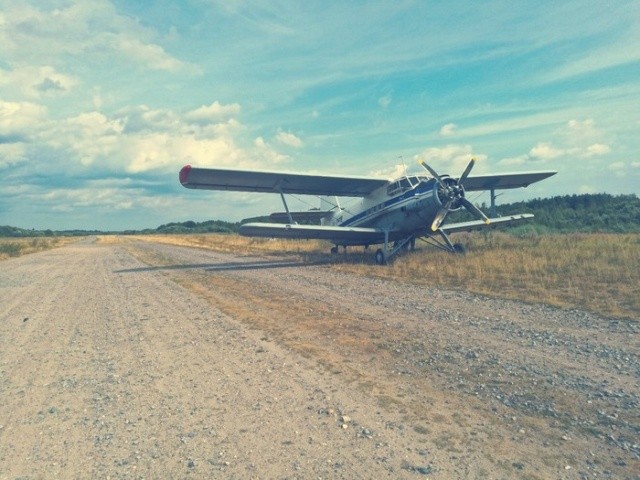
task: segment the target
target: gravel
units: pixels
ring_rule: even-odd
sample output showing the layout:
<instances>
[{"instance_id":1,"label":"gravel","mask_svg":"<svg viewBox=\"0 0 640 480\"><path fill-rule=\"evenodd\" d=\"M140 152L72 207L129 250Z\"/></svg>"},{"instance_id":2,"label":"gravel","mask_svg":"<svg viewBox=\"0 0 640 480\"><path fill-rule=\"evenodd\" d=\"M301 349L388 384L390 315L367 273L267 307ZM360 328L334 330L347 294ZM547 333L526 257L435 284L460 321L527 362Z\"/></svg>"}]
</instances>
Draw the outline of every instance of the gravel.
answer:
<instances>
[{"instance_id":1,"label":"gravel","mask_svg":"<svg viewBox=\"0 0 640 480\"><path fill-rule=\"evenodd\" d=\"M85 477L138 478L157 477L206 478L640 478L640 373L639 322L607 318L577 310L564 310L342 273L327 265L308 265L296 258L235 256L201 250L147 243L104 245L87 242L0 263L0 478Z\"/></svg>"}]
</instances>

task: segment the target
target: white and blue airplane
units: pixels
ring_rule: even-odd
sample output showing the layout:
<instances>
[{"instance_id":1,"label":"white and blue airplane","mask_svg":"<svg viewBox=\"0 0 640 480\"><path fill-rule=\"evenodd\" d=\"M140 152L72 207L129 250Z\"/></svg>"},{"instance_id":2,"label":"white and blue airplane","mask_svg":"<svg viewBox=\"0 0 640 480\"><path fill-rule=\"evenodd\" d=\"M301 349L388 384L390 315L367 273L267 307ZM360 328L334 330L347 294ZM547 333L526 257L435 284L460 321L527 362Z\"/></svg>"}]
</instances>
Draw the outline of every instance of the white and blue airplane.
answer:
<instances>
[{"instance_id":1,"label":"white and blue airplane","mask_svg":"<svg viewBox=\"0 0 640 480\"><path fill-rule=\"evenodd\" d=\"M214 168L199 168L186 165L179 172L179 181L186 188L281 194L285 212L271 214L272 223L246 223L239 228L240 235L257 237L305 239L323 239L333 243L332 253L337 253L338 247L382 245L375 253L376 264L385 264L400 251L414 249L416 239L424 239L438 247L454 253L464 252L463 245L451 243L449 233L472 230L491 224L496 225L526 220L534 215L526 214L489 218L465 197L465 191L491 191L491 210L495 211L496 190L524 187L554 175L556 171L546 171L469 176L475 162L473 158L459 178L439 174L424 162L420 162L428 174L406 175L392 180L365 176L343 176ZM285 198L288 194L320 196L324 208L302 212L290 212ZM480 220L448 224L444 223L447 213L464 208ZM337 197L355 197L359 199L347 208L341 207ZM301 224L297 222L314 222L318 225Z\"/></svg>"}]
</instances>

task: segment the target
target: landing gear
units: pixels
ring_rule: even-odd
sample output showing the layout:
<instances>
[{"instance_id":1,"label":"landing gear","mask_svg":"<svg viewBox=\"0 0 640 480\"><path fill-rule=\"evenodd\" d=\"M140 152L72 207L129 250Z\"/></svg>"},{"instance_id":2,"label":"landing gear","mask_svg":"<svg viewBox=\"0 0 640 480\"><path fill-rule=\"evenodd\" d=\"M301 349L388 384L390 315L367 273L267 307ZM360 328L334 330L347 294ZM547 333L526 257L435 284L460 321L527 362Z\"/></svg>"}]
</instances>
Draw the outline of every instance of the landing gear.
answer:
<instances>
[{"instance_id":1,"label":"landing gear","mask_svg":"<svg viewBox=\"0 0 640 480\"><path fill-rule=\"evenodd\" d=\"M393 242L393 247L389 249L388 232L385 232L385 239L383 248L377 250L375 256L376 264L381 265L385 265L395 256L402 251L403 252L408 252L414 250L416 237L412 235L403 239Z\"/></svg>"},{"instance_id":2,"label":"landing gear","mask_svg":"<svg viewBox=\"0 0 640 480\"><path fill-rule=\"evenodd\" d=\"M332 255L336 255L338 252L338 246L333 246L330 251Z\"/></svg>"},{"instance_id":3,"label":"landing gear","mask_svg":"<svg viewBox=\"0 0 640 480\"><path fill-rule=\"evenodd\" d=\"M442 240L438 240L438 238L430 235L420 238L421 240L430 245L450 253L462 255L466 254L466 248L463 244L459 243L453 244L447 234L440 228L436 231L440 236Z\"/></svg>"},{"instance_id":4,"label":"landing gear","mask_svg":"<svg viewBox=\"0 0 640 480\"><path fill-rule=\"evenodd\" d=\"M456 243L454 244L453 245L453 253L461 255L463 255L466 253L466 249L464 245L460 243Z\"/></svg>"}]
</instances>

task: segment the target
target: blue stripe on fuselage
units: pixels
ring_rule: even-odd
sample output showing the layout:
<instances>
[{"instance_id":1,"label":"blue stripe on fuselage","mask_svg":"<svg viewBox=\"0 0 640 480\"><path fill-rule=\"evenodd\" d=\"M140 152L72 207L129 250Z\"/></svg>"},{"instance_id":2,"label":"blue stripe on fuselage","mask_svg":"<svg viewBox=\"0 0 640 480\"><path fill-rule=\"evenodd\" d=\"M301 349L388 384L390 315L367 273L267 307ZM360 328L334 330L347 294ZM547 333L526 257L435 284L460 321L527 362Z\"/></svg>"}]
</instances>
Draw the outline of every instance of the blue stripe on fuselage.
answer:
<instances>
[{"instance_id":1,"label":"blue stripe on fuselage","mask_svg":"<svg viewBox=\"0 0 640 480\"><path fill-rule=\"evenodd\" d=\"M356 226L355 223L359 223L362 221L369 220L373 218L380 217L382 213L390 207L394 206L399 203L412 198L418 195L422 195L429 192L433 189L434 181L430 180L426 182L422 182L414 188L405 192L402 194L376 205L361 212L348 219L339 225L343 227L350 226Z\"/></svg>"}]
</instances>

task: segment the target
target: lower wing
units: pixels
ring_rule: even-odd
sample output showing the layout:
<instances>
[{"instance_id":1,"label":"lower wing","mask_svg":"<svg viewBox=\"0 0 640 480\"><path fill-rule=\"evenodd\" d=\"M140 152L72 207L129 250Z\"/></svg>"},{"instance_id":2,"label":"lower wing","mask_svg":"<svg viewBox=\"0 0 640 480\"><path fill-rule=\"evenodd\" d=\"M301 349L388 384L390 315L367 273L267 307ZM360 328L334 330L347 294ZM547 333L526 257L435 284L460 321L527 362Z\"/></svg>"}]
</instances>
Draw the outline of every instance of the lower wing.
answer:
<instances>
[{"instance_id":1,"label":"lower wing","mask_svg":"<svg viewBox=\"0 0 640 480\"><path fill-rule=\"evenodd\" d=\"M268 223L248 223L240 226L239 231L240 235L255 237L281 238L302 239L315 239L330 240L336 242L358 242L375 244L384 242L384 232L378 229L370 228L307 225Z\"/></svg>"},{"instance_id":2,"label":"lower wing","mask_svg":"<svg viewBox=\"0 0 640 480\"><path fill-rule=\"evenodd\" d=\"M487 226L483 220L479 220L475 221L471 221L441 225L440 229L448 234L456 232L478 230L476 229L486 228ZM490 222L489 227L497 225L503 225L529 219L535 216L532 214L519 214L517 215L508 216L493 218L489 218Z\"/></svg>"},{"instance_id":3,"label":"lower wing","mask_svg":"<svg viewBox=\"0 0 640 480\"><path fill-rule=\"evenodd\" d=\"M240 226L239 233L244 236L255 237L300 239L315 239L328 240L338 244L342 243L354 245L370 245L384 243L385 239L385 230L373 228L307 225L272 223L248 223ZM443 225L439 228L447 234L457 232L474 230L488 227L483 220ZM532 218L533 214L521 214L510 216L492 218L490 226L507 224ZM393 230L389 232L388 240L393 240L405 238L413 234L419 237L429 235L426 228L415 231L405 231Z\"/></svg>"}]
</instances>

